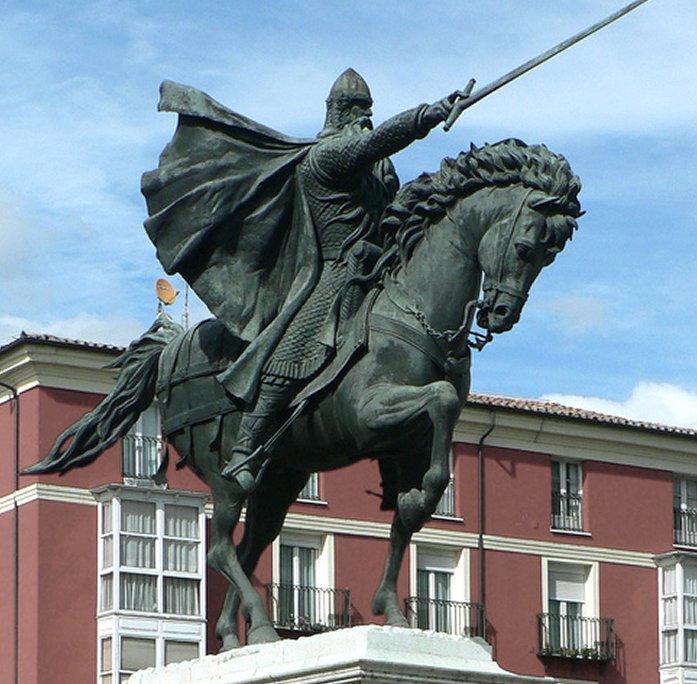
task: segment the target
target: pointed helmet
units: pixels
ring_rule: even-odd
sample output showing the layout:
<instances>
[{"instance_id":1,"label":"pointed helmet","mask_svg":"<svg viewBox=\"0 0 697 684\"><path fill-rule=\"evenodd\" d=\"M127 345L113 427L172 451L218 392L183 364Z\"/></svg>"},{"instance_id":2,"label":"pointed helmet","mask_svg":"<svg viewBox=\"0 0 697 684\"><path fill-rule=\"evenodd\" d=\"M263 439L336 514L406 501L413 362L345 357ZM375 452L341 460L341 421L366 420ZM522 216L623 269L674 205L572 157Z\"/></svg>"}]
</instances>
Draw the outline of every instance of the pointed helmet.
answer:
<instances>
[{"instance_id":1,"label":"pointed helmet","mask_svg":"<svg viewBox=\"0 0 697 684\"><path fill-rule=\"evenodd\" d=\"M329 129L338 130L350 122L347 115L353 103L358 102L371 106L373 102L369 88L365 80L353 68L347 68L335 81L326 100L327 110L325 122L325 132Z\"/></svg>"}]
</instances>

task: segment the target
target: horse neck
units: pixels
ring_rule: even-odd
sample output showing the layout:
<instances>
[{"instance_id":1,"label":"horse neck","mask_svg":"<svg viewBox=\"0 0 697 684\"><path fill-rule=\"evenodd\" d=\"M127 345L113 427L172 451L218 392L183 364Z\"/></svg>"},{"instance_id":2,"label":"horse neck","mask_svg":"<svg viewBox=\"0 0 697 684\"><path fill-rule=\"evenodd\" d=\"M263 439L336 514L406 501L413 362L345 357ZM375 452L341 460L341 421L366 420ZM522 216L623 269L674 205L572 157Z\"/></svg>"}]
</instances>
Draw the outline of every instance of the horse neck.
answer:
<instances>
[{"instance_id":1,"label":"horse neck","mask_svg":"<svg viewBox=\"0 0 697 684\"><path fill-rule=\"evenodd\" d=\"M410 259L394 277L411 296L417 308L425 314L433 327L442 330L458 328L462 322L464 310L468 302L478 298L481 278L481 270L478 259L479 243L490 228L508 214L513 212L518 203L518 187L502 187L484 187L454 203L443 218L426 229L424 236L416 247Z\"/></svg>"}]
</instances>

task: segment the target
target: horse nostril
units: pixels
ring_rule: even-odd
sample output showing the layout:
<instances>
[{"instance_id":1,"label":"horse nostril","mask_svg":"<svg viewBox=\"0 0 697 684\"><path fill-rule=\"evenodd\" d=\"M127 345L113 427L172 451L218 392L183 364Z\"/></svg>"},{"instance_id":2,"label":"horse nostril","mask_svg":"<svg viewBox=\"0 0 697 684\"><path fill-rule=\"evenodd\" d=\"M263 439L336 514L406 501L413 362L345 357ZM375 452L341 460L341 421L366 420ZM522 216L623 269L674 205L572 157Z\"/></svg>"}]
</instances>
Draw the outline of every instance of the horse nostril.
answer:
<instances>
[{"instance_id":1,"label":"horse nostril","mask_svg":"<svg viewBox=\"0 0 697 684\"><path fill-rule=\"evenodd\" d=\"M508 314L509 310L507 306L502 304L495 306L493 313L495 313L493 314L500 317L504 317Z\"/></svg>"}]
</instances>

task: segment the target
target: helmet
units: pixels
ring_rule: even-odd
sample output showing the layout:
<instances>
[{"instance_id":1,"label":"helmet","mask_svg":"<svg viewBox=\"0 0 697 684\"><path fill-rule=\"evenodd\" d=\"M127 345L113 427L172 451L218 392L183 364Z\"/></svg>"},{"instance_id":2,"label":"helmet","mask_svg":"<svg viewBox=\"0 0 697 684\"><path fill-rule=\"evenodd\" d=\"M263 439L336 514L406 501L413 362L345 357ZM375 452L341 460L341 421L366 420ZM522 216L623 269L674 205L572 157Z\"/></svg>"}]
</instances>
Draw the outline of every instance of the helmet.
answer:
<instances>
[{"instance_id":1,"label":"helmet","mask_svg":"<svg viewBox=\"0 0 697 684\"><path fill-rule=\"evenodd\" d=\"M326 101L327 108L324 131L341 129L350 122L347 116L352 104L359 102L371 106L373 102L369 88L365 80L352 68L348 68L337 78L332 87Z\"/></svg>"}]
</instances>

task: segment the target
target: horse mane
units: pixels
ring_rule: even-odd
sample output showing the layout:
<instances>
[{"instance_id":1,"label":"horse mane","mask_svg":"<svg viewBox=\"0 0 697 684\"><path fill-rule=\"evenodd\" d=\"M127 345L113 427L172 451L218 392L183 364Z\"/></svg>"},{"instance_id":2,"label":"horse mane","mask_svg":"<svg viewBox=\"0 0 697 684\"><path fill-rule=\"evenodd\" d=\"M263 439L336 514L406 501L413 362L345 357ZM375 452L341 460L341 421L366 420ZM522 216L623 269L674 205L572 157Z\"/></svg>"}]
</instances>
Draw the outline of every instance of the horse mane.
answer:
<instances>
[{"instance_id":1,"label":"horse mane","mask_svg":"<svg viewBox=\"0 0 697 684\"><path fill-rule=\"evenodd\" d=\"M574 219L582 214L577 196L581 188L580 178L574 175L565 157L552 153L545 145L528 145L520 140L511 138L492 144L486 144L479 148L472 144L469 151L460 153L455 159L448 157L443 159L438 171L422 174L402 187L384 213L380 225L383 254L366 280L373 280L407 262L428 228L442 218L451 205L481 188L494 185L505 186L519 183L529 188L542 191L550 198L546 211L568 217L561 221L550 221L551 241L560 250L577 225Z\"/></svg>"}]
</instances>

